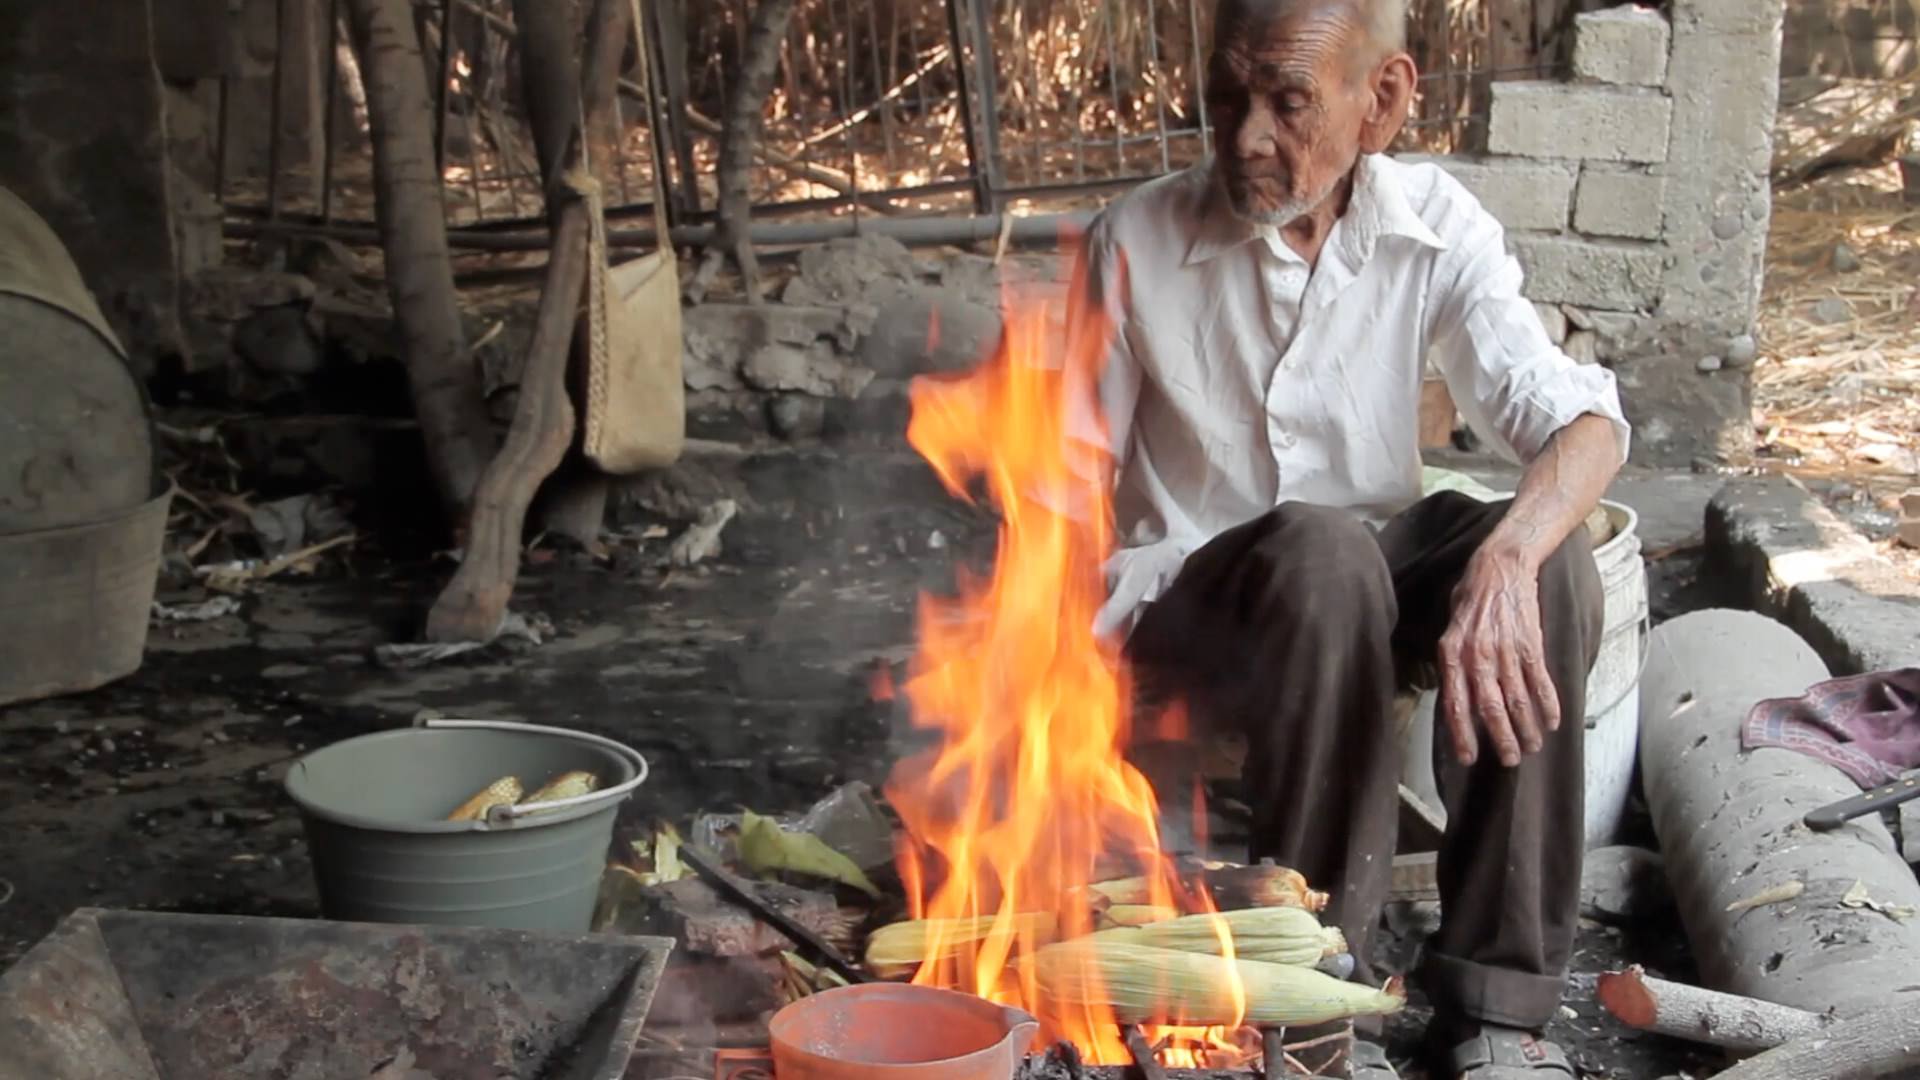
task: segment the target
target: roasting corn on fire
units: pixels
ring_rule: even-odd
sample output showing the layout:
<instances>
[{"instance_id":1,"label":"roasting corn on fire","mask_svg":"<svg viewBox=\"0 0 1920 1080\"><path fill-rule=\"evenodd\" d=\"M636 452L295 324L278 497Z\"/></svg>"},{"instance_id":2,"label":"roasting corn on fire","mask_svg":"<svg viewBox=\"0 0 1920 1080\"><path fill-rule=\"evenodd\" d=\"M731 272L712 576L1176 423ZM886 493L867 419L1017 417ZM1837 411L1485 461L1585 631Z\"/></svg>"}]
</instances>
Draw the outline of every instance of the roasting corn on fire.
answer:
<instances>
[{"instance_id":1,"label":"roasting corn on fire","mask_svg":"<svg viewBox=\"0 0 1920 1080\"><path fill-rule=\"evenodd\" d=\"M868 967L876 974L887 977L908 973L923 963L962 958L976 945L987 940L994 932L999 916L982 916L970 918L916 920L891 924L873 933L867 941L865 959ZM1027 942L1034 948L1052 943L1057 936L1057 919L1050 913L1022 913L1012 916L1011 931L1015 940Z\"/></svg>"},{"instance_id":2,"label":"roasting corn on fire","mask_svg":"<svg viewBox=\"0 0 1920 1080\"><path fill-rule=\"evenodd\" d=\"M1236 959L1310 966L1329 956L1348 951L1343 933L1336 927L1323 927L1313 913L1294 907L1268 907L1186 916L1142 925L1104 930L1091 935L1090 940L1130 944L1221 956L1223 930L1230 936Z\"/></svg>"},{"instance_id":3,"label":"roasting corn on fire","mask_svg":"<svg viewBox=\"0 0 1920 1080\"><path fill-rule=\"evenodd\" d=\"M1121 1022L1209 1025L1240 1023L1259 1026L1298 1026L1399 1011L1406 995L1397 978L1381 989L1336 979L1307 967L1250 960L1229 961L1213 955L1099 939L1098 935L1045 946L1032 959L1037 986L1043 999L1067 1008L1110 1007Z\"/></svg>"}]
</instances>

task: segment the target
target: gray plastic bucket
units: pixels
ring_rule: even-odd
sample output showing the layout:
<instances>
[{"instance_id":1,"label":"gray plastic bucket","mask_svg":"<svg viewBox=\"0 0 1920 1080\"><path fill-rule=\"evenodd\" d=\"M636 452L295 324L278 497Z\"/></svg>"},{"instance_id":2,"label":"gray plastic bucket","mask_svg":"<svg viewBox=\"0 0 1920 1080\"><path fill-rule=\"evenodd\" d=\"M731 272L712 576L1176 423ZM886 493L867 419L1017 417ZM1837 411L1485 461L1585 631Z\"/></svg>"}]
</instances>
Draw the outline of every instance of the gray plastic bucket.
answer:
<instances>
[{"instance_id":1,"label":"gray plastic bucket","mask_svg":"<svg viewBox=\"0 0 1920 1080\"><path fill-rule=\"evenodd\" d=\"M649 766L639 753L613 740L567 729L498 721L428 720L415 727L355 737L312 752L292 764L285 787L302 814L324 917L344 921L478 926L549 932L588 932L619 806L646 778ZM601 778L602 788L590 794L536 804L494 808L485 820L450 822L444 818L474 794L502 776L517 776L529 789L570 770L591 770Z\"/></svg>"}]
</instances>

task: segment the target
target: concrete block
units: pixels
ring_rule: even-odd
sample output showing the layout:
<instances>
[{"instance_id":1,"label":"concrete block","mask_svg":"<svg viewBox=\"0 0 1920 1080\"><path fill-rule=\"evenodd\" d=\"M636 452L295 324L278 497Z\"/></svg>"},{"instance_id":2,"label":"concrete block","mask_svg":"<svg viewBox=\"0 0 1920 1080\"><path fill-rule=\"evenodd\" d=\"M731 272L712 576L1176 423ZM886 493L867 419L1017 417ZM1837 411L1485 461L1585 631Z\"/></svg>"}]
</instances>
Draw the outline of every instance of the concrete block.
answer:
<instances>
[{"instance_id":1,"label":"concrete block","mask_svg":"<svg viewBox=\"0 0 1920 1080\"><path fill-rule=\"evenodd\" d=\"M1920 638L1913 631L1916 609L1910 579L1872 543L1795 480L1786 476L1733 479L1710 503L1706 517L1707 556L1747 592L1741 598L1800 633L1838 675L1896 669L1920 664Z\"/></svg>"},{"instance_id":2,"label":"concrete block","mask_svg":"<svg viewBox=\"0 0 1920 1080\"><path fill-rule=\"evenodd\" d=\"M1777 38L1781 32L1786 0L1673 0L1673 24L1676 37L1689 32L1772 35Z\"/></svg>"},{"instance_id":3,"label":"concrete block","mask_svg":"<svg viewBox=\"0 0 1920 1080\"><path fill-rule=\"evenodd\" d=\"M1576 230L1586 235L1658 241L1662 236L1666 177L1627 169L1590 165L1583 169L1575 198L1574 225Z\"/></svg>"},{"instance_id":4,"label":"concrete block","mask_svg":"<svg viewBox=\"0 0 1920 1080\"><path fill-rule=\"evenodd\" d=\"M1490 118L1489 147L1494 153L1543 158L1569 158L1650 164L1666 161L1673 104L1664 94L1648 89L1538 81L1494 82Z\"/></svg>"},{"instance_id":5,"label":"concrete block","mask_svg":"<svg viewBox=\"0 0 1920 1080\"><path fill-rule=\"evenodd\" d=\"M1658 303L1666 257L1659 248L1555 236L1525 235L1513 237L1513 247L1526 275L1523 293L1533 301L1577 304L1586 308L1611 311L1635 311L1651 309Z\"/></svg>"},{"instance_id":6,"label":"concrete block","mask_svg":"<svg viewBox=\"0 0 1920 1080\"><path fill-rule=\"evenodd\" d=\"M1619 85L1654 87L1663 85L1666 78L1671 29L1665 18L1655 11L1631 3L1615 8L1576 16L1573 65L1576 77Z\"/></svg>"},{"instance_id":7,"label":"concrete block","mask_svg":"<svg viewBox=\"0 0 1920 1080\"><path fill-rule=\"evenodd\" d=\"M1571 330L1569 317L1561 305L1550 303L1535 303L1534 307L1551 342L1558 347L1565 343Z\"/></svg>"},{"instance_id":8,"label":"concrete block","mask_svg":"<svg viewBox=\"0 0 1920 1080\"><path fill-rule=\"evenodd\" d=\"M1431 159L1466 187L1508 230L1559 231L1567 227L1576 179L1573 165L1516 158L1435 157Z\"/></svg>"}]
</instances>

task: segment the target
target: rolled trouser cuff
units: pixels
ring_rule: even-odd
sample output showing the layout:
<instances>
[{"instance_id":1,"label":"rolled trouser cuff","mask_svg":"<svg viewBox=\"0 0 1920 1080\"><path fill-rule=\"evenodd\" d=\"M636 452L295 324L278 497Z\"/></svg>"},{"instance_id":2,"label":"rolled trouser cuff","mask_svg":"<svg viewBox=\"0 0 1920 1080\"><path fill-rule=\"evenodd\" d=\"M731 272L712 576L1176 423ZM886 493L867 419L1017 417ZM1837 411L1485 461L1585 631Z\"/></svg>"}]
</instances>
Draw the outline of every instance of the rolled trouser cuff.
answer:
<instances>
[{"instance_id":1,"label":"rolled trouser cuff","mask_svg":"<svg viewBox=\"0 0 1920 1080\"><path fill-rule=\"evenodd\" d=\"M1557 1013L1565 985L1565 975L1543 975L1487 965L1442 954L1429 948L1424 951L1415 977L1439 1014L1534 1031L1543 1031Z\"/></svg>"}]
</instances>

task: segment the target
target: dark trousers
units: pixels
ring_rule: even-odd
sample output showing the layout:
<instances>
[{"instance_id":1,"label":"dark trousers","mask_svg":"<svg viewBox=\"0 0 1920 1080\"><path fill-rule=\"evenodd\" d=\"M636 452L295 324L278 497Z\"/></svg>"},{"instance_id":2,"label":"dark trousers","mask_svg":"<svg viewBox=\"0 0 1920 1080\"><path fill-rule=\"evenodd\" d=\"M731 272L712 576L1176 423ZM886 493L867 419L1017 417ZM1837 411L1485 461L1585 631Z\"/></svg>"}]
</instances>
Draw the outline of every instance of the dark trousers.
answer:
<instances>
[{"instance_id":1,"label":"dark trousers","mask_svg":"<svg viewBox=\"0 0 1920 1080\"><path fill-rule=\"evenodd\" d=\"M1249 747L1243 776L1253 815L1251 855L1294 867L1333 896L1324 918L1344 929L1358 964L1357 977L1373 980L1368 951L1391 882L1403 748L1391 709L1395 694L1433 670L1438 640L1449 624L1452 593L1472 556L1507 509L1454 493L1426 498L1376 531L1348 512L1294 502L1224 533L1190 557L1168 592L1146 610L1126 647L1145 694L1184 700L1198 728L1244 732ZM1557 1009L1576 927L1583 848L1583 724L1586 680L1600 645L1603 594L1586 530L1580 528L1542 568L1539 590L1547 665L1559 694L1562 726L1516 768L1504 768L1484 737L1476 765L1459 765L1443 721L1436 721L1433 758L1449 824L1437 862L1444 921L1423 952L1418 978L1442 1016L1541 1029Z\"/></svg>"}]
</instances>

